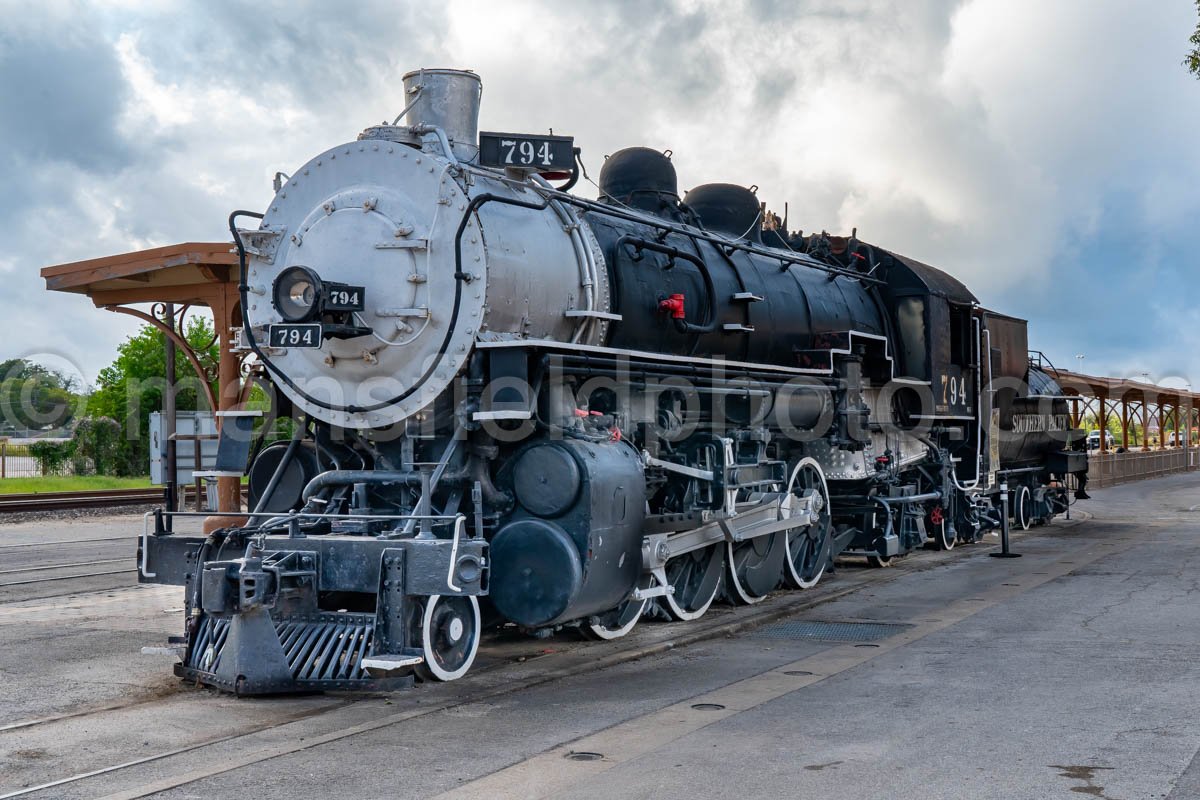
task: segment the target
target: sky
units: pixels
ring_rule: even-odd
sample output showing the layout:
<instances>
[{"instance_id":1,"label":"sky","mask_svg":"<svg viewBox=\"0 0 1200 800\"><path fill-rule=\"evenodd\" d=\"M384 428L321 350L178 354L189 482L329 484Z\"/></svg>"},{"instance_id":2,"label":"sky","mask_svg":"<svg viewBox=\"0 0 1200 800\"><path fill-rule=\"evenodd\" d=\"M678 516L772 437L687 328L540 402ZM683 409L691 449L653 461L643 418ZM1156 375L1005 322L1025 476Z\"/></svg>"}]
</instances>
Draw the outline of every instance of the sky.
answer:
<instances>
[{"instance_id":1,"label":"sky","mask_svg":"<svg viewBox=\"0 0 1200 800\"><path fill-rule=\"evenodd\" d=\"M403 105L400 76L419 66L473 69L483 77L482 129L573 134L594 178L605 155L632 144L672 150L682 189L713 181L757 185L759 197L780 213L787 202L792 228L848 233L942 268L963 280L988 307L1030 320L1030 345L1060 367L1200 387L1200 288L1195 241L1200 217L1200 84L1181 64L1197 20L1193 0L626 0L569 3L534 0L354 2L72 2L0 0L0 282L0 316L10 334L0 337L0 358L29 357L93 380L137 323L94 307L85 297L47 292L38 273L42 266L186 241L227 241L226 218L233 208L265 209L276 171L290 172L316 154L396 115Z\"/></svg>"}]
</instances>

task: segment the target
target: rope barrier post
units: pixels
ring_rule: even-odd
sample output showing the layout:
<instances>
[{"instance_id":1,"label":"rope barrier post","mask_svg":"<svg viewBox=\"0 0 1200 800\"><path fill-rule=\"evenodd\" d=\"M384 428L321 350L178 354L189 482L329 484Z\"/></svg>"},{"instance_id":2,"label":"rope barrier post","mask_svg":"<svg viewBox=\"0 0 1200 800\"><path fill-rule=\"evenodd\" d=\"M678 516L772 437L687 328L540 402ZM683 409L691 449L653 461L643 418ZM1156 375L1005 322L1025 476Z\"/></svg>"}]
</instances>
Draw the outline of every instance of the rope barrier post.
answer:
<instances>
[{"instance_id":1,"label":"rope barrier post","mask_svg":"<svg viewBox=\"0 0 1200 800\"><path fill-rule=\"evenodd\" d=\"M1001 510L1001 541L1002 547L1001 552L988 554L992 557L1003 558L1020 558L1022 554L1013 553L1010 549L1009 497L1008 484L1006 480L1001 482L1000 488Z\"/></svg>"}]
</instances>

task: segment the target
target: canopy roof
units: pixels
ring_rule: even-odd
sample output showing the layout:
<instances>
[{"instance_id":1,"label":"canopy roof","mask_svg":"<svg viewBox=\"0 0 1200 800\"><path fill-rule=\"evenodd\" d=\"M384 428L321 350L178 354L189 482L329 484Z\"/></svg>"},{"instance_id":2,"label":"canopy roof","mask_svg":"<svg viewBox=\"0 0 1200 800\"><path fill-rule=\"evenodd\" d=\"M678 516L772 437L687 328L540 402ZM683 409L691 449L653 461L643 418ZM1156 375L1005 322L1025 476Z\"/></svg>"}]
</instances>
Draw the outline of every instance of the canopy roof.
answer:
<instances>
[{"instance_id":1,"label":"canopy roof","mask_svg":"<svg viewBox=\"0 0 1200 800\"><path fill-rule=\"evenodd\" d=\"M167 302L212 305L214 300L225 301L231 288L235 290L238 279L237 254L229 242L207 243L188 242L156 248L46 267L41 272L48 290L85 294L99 307L121 304Z\"/></svg>"},{"instance_id":2,"label":"canopy roof","mask_svg":"<svg viewBox=\"0 0 1200 800\"><path fill-rule=\"evenodd\" d=\"M1183 389L1161 386L1129 379L1088 375L1072 371L1049 369L1051 373L1067 393L1074 393L1117 400L1124 398L1140 400L1147 398L1151 402L1182 403L1189 399L1192 406L1200 406L1200 394Z\"/></svg>"}]
</instances>

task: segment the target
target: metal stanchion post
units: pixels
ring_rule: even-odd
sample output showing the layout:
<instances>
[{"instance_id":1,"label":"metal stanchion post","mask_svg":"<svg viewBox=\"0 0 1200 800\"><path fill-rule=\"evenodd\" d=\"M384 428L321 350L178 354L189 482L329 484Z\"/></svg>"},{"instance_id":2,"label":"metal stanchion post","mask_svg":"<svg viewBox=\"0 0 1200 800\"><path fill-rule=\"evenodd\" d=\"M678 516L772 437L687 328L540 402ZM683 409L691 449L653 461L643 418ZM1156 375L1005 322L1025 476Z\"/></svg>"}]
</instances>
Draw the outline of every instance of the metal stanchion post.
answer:
<instances>
[{"instance_id":1,"label":"metal stanchion post","mask_svg":"<svg viewBox=\"0 0 1200 800\"><path fill-rule=\"evenodd\" d=\"M1005 558L1014 558L1021 557L1021 555L1010 551L1009 497L1007 481L1002 481L1000 486L1001 492L1001 536L1002 550L998 553L990 553L990 557Z\"/></svg>"},{"instance_id":2,"label":"metal stanchion post","mask_svg":"<svg viewBox=\"0 0 1200 800\"><path fill-rule=\"evenodd\" d=\"M164 498L167 511L172 512L179 510L177 503L178 469L177 460L177 443L175 437L177 429L176 376L176 350L173 340L169 336L165 337L165 371L166 383L163 395L163 436L165 441L164 474ZM174 330L176 325L173 302L164 305L163 321ZM166 518L167 529L172 530L173 518L169 514Z\"/></svg>"}]
</instances>

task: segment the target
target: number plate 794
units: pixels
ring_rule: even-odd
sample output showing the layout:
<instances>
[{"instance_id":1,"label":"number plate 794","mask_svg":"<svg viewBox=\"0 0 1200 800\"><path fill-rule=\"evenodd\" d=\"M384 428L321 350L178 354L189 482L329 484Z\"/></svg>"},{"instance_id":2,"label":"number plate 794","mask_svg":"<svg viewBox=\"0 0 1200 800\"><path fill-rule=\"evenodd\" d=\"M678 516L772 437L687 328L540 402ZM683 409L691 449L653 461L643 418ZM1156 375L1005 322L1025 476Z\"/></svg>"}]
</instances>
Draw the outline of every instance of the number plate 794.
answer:
<instances>
[{"instance_id":1,"label":"number plate 794","mask_svg":"<svg viewBox=\"0 0 1200 800\"><path fill-rule=\"evenodd\" d=\"M479 132L479 162L481 166L519 168L542 172L557 171L570 171L574 166L573 137L532 134L516 134L492 132Z\"/></svg>"},{"instance_id":2,"label":"number plate 794","mask_svg":"<svg viewBox=\"0 0 1200 800\"><path fill-rule=\"evenodd\" d=\"M269 343L271 347L320 348L322 341L321 324L313 323L311 324L272 324L269 328Z\"/></svg>"}]
</instances>

